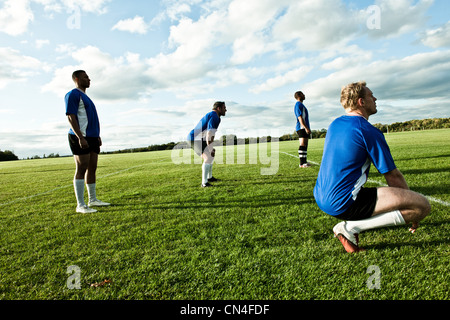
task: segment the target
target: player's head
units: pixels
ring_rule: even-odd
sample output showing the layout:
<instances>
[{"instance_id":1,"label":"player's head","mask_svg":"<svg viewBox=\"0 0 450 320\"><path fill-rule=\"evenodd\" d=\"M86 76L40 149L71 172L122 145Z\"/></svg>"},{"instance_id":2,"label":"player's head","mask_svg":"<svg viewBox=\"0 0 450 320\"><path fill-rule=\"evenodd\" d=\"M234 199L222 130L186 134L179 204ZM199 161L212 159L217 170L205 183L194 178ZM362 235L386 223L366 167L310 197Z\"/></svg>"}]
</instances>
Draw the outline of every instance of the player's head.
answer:
<instances>
[{"instance_id":1,"label":"player's head","mask_svg":"<svg viewBox=\"0 0 450 320\"><path fill-rule=\"evenodd\" d=\"M79 87L88 88L89 88L90 84L90 80L88 76L84 70L75 70L72 75L72 79Z\"/></svg>"},{"instance_id":2,"label":"player's head","mask_svg":"<svg viewBox=\"0 0 450 320\"><path fill-rule=\"evenodd\" d=\"M225 102L221 101L218 101L214 103L212 110L218 112L220 116L225 116L226 111L227 111L226 107Z\"/></svg>"},{"instance_id":3,"label":"player's head","mask_svg":"<svg viewBox=\"0 0 450 320\"><path fill-rule=\"evenodd\" d=\"M356 110L358 107L358 100L362 98L364 99L366 94L366 82L362 81L358 82L352 83L342 88L341 93L341 97L340 101L345 110Z\"/></svg>"},{"instance_id":4,"label":"player's head","mask_svg":"<svg viewBox=\"0 0 450 320\"><path fill-rule=\"evenodd\" d=\"M303 101L305 100L305 96L302 91L298 91L294 94L294 98L297 100Z\"/></svg>"}]
</instances>

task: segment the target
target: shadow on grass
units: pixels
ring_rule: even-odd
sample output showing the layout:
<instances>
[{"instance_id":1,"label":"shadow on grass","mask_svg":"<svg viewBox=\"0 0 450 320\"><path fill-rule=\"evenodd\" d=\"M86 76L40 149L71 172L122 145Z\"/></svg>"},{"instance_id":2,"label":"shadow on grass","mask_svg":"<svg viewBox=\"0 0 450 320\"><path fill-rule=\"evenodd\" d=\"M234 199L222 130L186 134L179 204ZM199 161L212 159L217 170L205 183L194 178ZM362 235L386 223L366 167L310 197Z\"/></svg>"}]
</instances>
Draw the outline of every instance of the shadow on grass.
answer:
<instances>
[{"instance_id":1,"label":"shadow on grass","mask_svg":"<svg viewBox=\"0 0 450 320\"><path fill-rule=\"evenodd\" d=\"M310 204L314 202L314 198L312 196L308 197L299 197L295 199L291 197L284 197L268 198L264 195L248 197L244 199L240 198L220 199L213 198L209 199L185 200L178 202L173 201L167 202L161 202L143 201L141 200L136 202L137 208L134 210L142 210L143 208L160 210L169 209L177 209L181 210L192 209L221 208L261 208L279 206L288 204L292 206L301 205L306 203ZM129 207L129 203L119 203L114 204L115 207Z\"/></svg>"},{"instance_id":2,"label":"shadow on grass","mask_svg":"<svg viewBox=\"0 0 450 320\"><path fill-rule=\"evenodd\" d=\"M424 248L435 247L439 246L443 244L449 244L450 242L450 241L446 240L443 239L442 241L436 240L427 241L407 242L401 242L389 243L385 242L371 245L364 245L363 248L367 250L378 250L393 249L397 249L401 247L409 247Z\"/></svg>"},{"instance_id":3,"label":"shadow on grass","mask_svg":"<svg viewBox=\"0 0 450 320\"><path fill-rule=\"evenodd\" d=\"M411 239L411 241L395 241L390 242L387 236L386 240L375 244L367 245L363 245L364 249L368 250L371 249L375 250L394 249L402 247L406 247L427 248L450 244L450 237L442 237L442 239L426 240L415 239ZM444 228L448 228L450 221L448 220L442 220L444 221L424 222L420 225L416 232L417 234L424 233L432 233L434 228L440 229ZM406 226L402 226L394 227L390 227L390 229L404 230ZM411 237L415 237L412 234Z\"/></svg>"}]
</instances>

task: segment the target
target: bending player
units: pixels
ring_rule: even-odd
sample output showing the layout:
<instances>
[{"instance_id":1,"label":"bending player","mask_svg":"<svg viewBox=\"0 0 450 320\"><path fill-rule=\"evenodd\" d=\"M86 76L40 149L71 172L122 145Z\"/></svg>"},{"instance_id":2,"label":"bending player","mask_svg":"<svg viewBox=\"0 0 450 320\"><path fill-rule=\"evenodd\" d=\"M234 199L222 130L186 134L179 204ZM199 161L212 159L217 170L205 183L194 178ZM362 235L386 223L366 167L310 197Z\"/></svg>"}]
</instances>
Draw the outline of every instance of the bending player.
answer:
<instances>
[{"instance_id":1,"label":"bending player","mask_svg":"<svg viewBox=\"0 0 450 320\"><path fill-rule=\"evenodd\" d=\"M202 187L212 187L210 183L219 180L212 176L212 170L215 154L215 150L213 147L214 137L221 121L220 117L225 115L227 110L226 107L225 102L215 102L212 111L208 113L201 119L193 130L189 134L187 140L190 145L194 150L197 155L201 156L203 160L202 169Z\"/></svg>"},{"instance_id":2,"label":"bending player","mask_svg":"<svg viewBox=\"0 0 450 320\"><path fill-rule=\"evenodd\" d=\"M327 132L321 166L314 190L315 200L322 211L343 221L334 226L333 230L336 237L338 237L347 252L356 252L361 250L358 244L358 234L364 231L376 228L401 225L412 222L412 233L416 230L419 222L430 213L431 207L427 199L421 194L411 191L402 173L397 169L383 134L368 122L369 117L377 112L376 99L371 91L364 82L350 84L343 88L341 94L341 102L347 114L332 121ZM384 175L388 186L376 188L365 188L371 163Z\"/></svg>"}]
</instances>

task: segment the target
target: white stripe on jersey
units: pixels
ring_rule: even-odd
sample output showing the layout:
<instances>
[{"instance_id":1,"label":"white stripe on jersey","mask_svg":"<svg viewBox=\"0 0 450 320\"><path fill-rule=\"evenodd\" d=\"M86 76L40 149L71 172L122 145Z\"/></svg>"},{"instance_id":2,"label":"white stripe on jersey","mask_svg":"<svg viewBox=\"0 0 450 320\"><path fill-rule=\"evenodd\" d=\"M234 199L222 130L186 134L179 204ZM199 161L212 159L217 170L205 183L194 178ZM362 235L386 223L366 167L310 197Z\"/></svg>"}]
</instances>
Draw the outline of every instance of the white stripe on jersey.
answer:
<instances>
[{"instance_id":1,"label":"white stripe on jersey","mask_svg":"<svg viewBox=\"0 0 450 320\"><path fill-rule=\"evenodd\" d=\"M356 200L357 196L358 195L361 188L366 182L367 180L366 170L370 167L371 163L371 161L369 157L368 157L365 163L361 168L362 174L358 180L357 180L353 190L352 193L352 197L354 201Z\"/></svg>"},{"instance_id":2,"label":"white stripe on jersey","mask_svg":"<svg viewBox=\"0 0 450 320\"><path fill-rule=\"evenodd\" d=\"M86 132L88 124L88 119L87 114L84 103L81 97L80 98L78 112L77 114L78 122L81 132L84 137L86 137Z\"/></svg>"}]
</instances>

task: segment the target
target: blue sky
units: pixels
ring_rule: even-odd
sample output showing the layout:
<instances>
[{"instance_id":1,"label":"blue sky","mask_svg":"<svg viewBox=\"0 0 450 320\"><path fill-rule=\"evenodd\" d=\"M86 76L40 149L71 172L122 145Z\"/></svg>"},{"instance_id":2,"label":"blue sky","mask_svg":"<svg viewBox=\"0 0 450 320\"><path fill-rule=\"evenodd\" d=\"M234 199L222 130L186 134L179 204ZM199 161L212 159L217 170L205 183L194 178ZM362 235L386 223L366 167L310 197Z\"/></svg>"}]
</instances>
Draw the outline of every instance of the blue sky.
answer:
<instances>
[{"instance_id":1,"label":"blue sky","mask_svg":"<svg viewBox=\"0 0 450 320\"><path fill-rule=\"evenodd\" d=\"M378 99L378 113L370 118L371 123L387 123L432 117L449 117L450 89L450 2L445 0L378 0L368 1L346 0L172 0L148 1L88 0L0 0L0 150L12 150L21 158L53 153L71 154L67 143L68 123L65 114L64 95L74 87L70 74L77 69L85 69L92 80L88 94L96 104L101 122L104 151L181 141L217 100L227 101L228 112L221 124L218 134L236 134L238 138L293 133L295 126L293 111L295 91L302 90L306 96L305 106L309 109L312 129L327 128L331 121L344 112L339 102L341 87L351 82L365 80Z\"/></svg>"}]
</instances>

